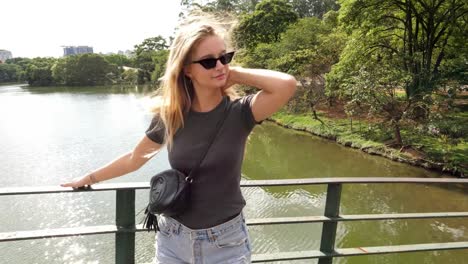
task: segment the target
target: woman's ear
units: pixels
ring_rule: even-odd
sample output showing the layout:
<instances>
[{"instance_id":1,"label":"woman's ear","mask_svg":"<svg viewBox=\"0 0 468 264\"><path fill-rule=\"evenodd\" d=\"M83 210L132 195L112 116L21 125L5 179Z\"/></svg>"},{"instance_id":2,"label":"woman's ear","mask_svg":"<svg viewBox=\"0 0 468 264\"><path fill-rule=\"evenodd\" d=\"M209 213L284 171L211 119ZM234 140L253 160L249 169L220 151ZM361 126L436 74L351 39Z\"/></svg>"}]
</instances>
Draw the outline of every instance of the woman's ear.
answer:
<instances>
[{"instance_id":1,"label":"woman's ear","mask_svg":"<svg viewBox=\"0 0 468 264\"><path fill-rule=\"evenodd\" d=\"M186 77L187 77L191 79L192 77L190 66L185 66L183 69L183 71Z\"/></svg>"}]
</instances>

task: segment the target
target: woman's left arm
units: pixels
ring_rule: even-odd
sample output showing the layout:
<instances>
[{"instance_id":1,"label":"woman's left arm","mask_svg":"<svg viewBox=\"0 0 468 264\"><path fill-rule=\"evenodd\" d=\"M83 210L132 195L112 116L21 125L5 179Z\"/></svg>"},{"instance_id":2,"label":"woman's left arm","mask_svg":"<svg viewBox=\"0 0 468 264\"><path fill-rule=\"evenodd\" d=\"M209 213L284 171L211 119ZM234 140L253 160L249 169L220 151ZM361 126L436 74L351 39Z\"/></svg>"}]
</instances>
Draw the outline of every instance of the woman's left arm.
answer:
<instances>
[{"instance_id":1,"label":"woman's left arm","mask_svg":"<svg viewBox=\"0 0 468 264\"><path fill-rule=\"evenodd\" d=\"M294 94L296 89L297 81L293 76L285 73L270 70L260 69L249 69L238 67L231 67L229 73L229 83L236 83L255 87L261 90L254 97L252 101L252 112L254 117L257 122L261 121L269 117L287 103Z\"/></svg>"}]
</instances>

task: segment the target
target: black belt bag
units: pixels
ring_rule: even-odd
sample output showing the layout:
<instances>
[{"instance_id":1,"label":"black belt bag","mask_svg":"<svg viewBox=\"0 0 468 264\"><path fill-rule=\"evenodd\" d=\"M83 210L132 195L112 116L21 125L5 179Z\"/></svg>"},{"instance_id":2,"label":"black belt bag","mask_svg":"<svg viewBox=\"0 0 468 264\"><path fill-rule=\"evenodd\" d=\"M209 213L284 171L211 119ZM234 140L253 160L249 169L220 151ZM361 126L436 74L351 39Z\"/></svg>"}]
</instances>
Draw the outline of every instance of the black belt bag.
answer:
<instances>
[{"instance_id":1,"label":"black belt bag","mask_svg":"<svg viewBox=\"0 0 468 264\"><path fill-rule=\"evenodd\" d=\"M182 213L187 207L190 196L190 183L188 177L180 171L173 169L169 169L157 174L153 176L150 182L151 187L148 206L148 211L153 214L164 214L170 216L176 215Z\"/></svg>"},{"instance_id":2,"label":"black belt bag","mask_svg":"<svg viewBox=\"0 0 468 264\"><path fill-rule=\"evenodd\" d=\"M225 106L224 114L218 122L214 135L204 154L199 161L196 167L192 168L188 176L181 172L175 169L171 169L163 171L153 176L150 181L149 202L145 211L146 216L143 225L149 230L154 229L156 233L159 229L156 215L161 214L169 216L179 215L185 211L190 204L190 191L193 180L192 176L194 171L198 169L205 158L210 148L217 137L226 117L229 108ZM224 99L227 105L228 99Z\"/></svg>"}]
</instances>

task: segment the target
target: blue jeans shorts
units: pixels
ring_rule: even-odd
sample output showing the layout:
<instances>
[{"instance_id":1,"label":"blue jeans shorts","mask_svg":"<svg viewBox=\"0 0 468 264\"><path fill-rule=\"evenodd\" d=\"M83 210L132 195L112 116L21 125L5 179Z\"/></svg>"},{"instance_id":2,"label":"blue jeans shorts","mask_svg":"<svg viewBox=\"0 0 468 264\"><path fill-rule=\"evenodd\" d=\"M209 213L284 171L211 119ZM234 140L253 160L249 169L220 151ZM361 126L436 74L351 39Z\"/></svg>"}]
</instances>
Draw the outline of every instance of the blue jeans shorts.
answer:
<instances>
[{"instance_id":1,"label":"blue jeans shorts","mask_svg":"<svg viewBox=\"0 0 468 264\"><path fill-rule=\"evenodd\" d=\"M218 264L222 263L231 264L239 264L250 263L251 255L251 250L250 241L245 220L242 213L232 219L222 224L206 229L191 229L183 225L174 219L166 216L158 216L158 223L160 230L156 235L156 242L155 246L156 250L155 258L153 263L170 264Z\"/></svg>"}]
</instances>

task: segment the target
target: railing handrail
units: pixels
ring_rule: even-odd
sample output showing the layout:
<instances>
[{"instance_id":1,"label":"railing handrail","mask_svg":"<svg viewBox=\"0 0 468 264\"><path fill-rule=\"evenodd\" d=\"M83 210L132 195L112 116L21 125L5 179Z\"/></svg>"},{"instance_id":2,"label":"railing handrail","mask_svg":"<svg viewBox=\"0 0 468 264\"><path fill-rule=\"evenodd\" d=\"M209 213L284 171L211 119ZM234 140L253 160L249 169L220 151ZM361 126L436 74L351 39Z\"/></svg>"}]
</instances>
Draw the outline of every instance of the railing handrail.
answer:
<instances>
[{"instance_id":1,"label":"railing handrail","mask_svg":"<svg viewBox=\"0 0 468 264\"><path fill-rule=\"evenodd\" d=\"M363 184L386 183L413 183L432 184L455 183L468 183L468 179L460 178L411 178L407 177L403 178L387 177L338 177L334 178L314 178L292 179L268 180L241 180L241 187L260 187L283 186L315 185L328 184ZM89 188L83 188L75 189L62 187L58 185L54 186L13 187L6 187L0 188L0 196L7 195L19 195L42 194L76 192L91 191L106 191L129 190L149 189L149 182L125 182L120 183L105 183L94 185Z\"/></svg>"},{"instance_id":2,"label":"railing handrail","mask_svg":"<svg viewBox=\"0 0 468 264\"><path fill-rule=\"evenodd\" d=\"M468 212L418 213L341 215L340 211L342 184L349 184L405 183L416 184L468 184L468 179L450 178L417 178L363 177L343 177L341 178L319 178L272 180L247 180L241 181L241 187L262 187L285 186L318 185L323 184L327 185L325 211L322 216L315 216L260 219L253 219L247 220L248 225L285 224L322 222L322 236L319 250L265 254L256 254L252 256L252 263L286 260L293 260L319 258L319 264L332 264L333 258L358 255L383 254L389 253L461 249L468 249L468 241L460 242L451 242L427 244L418 244L356 248L335 248L337 224L344 221L361 221L393 219L408 219L468 217ZM115 260L116 264L133 263L135 254L135 232L144 231L143 226L135 224L135 190L140 189L149 189L149 182L134 182L132 183L111 183L95 185L89 188L72 189L58 186L14 187L0 188L0 196L19 195L105 191L116 191L116 225L92 226L77 228L68 228L48 230L41 230L0 233L0 242L81 235L87 235L115 233Z\"/></svg>"}]
</instances>

